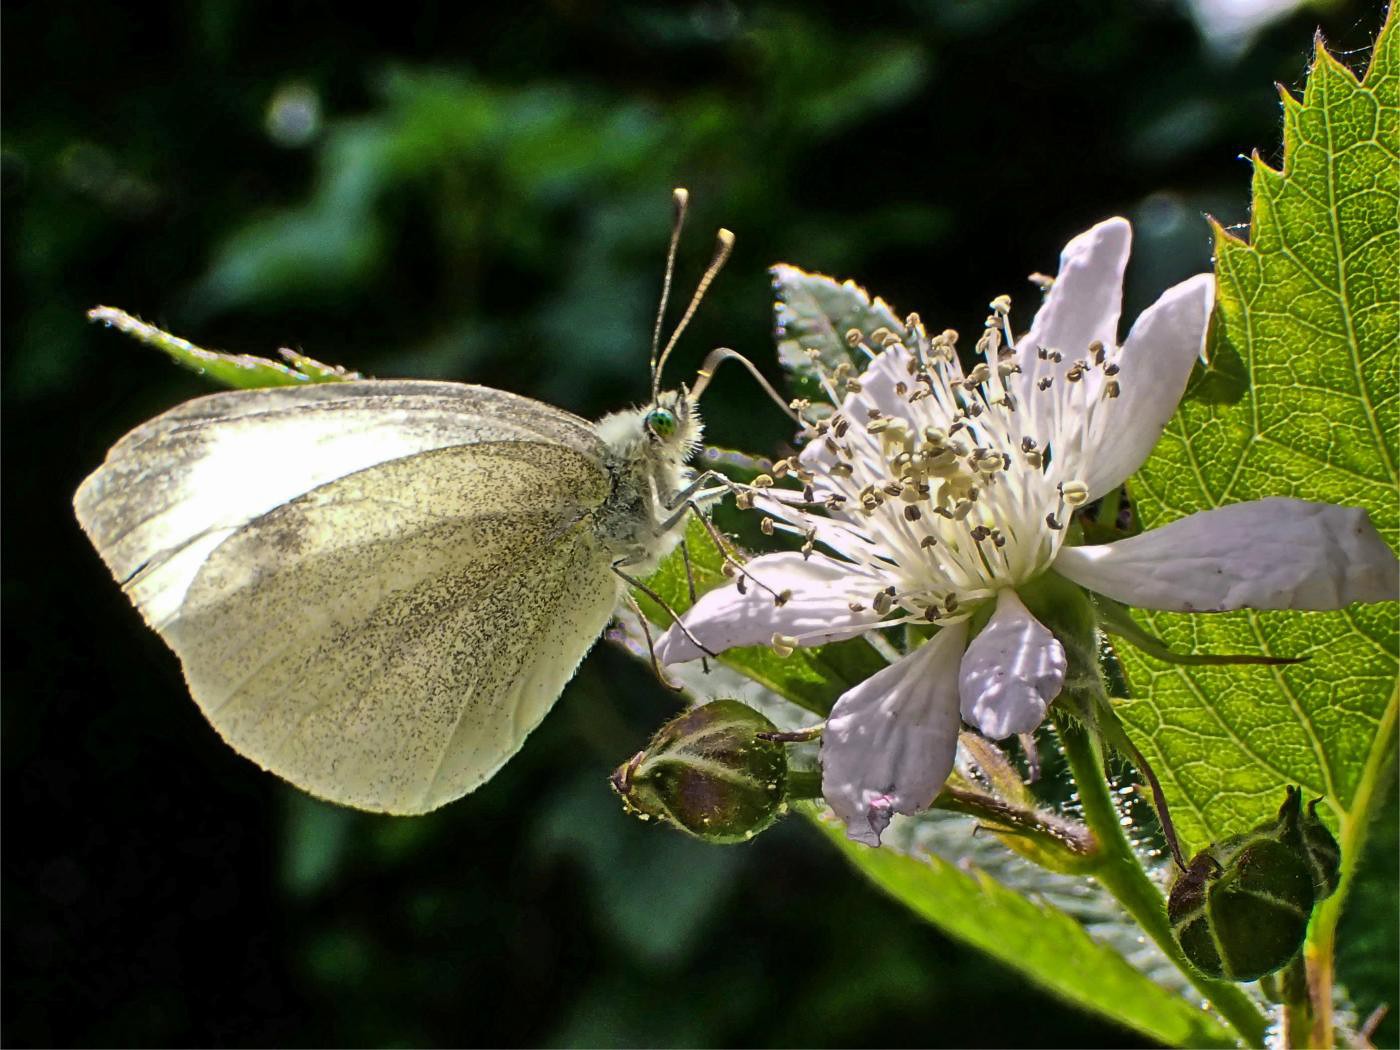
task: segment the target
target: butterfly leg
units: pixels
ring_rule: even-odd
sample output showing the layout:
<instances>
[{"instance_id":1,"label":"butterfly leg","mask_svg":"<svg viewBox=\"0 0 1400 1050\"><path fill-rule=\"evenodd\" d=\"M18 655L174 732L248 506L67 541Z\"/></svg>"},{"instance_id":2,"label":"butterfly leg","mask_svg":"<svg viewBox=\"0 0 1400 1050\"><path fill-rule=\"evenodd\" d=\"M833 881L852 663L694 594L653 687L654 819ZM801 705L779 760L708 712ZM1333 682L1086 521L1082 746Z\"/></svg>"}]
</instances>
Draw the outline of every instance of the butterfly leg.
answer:
<instances>
[{"instance_id":1,"label":"butterfly leg","mask_svg":"<svg viewBox=\"0 0 1400 1050\"><path fill-rule=\"evenodd\" d=\"M690 606L694 606L697 596L692 566L687 543L683 538L679 545L683 564L685 569L689 601ZM708 675L710 671L708 658L702 656L701 661L703 673Z\"/></svg>"},{"instance_id":2,"label":"butterfly leg","mask_svg":"<svg viewBox=\"0 0 1400 1050\"><path fill-rule=\"evenodd\" d=\"M737 584L742 594L745 580L751 581L761 589L768 592L780 606L788 599L754 576L740 560L731 552L728 542L705 514L695 499L688 499L663 524L663 529L669 529L679 522L685 515L693 513L706 530L724 560L725 565L739 577Z\"/></svg>"},{"instance_id":3,"label":"butterfly leg","mask_svg":"<svg viewBox=\"0 0 1400 1050\"><path fill-rule=\"evenodd\" d=\"M703 470L683 488L672 494L663 504L668 511L676 512L668 521L666 527L673 525L683 517L688 503L692 501L699 502L730 493L737 494L750 491L748 487L739 484L720 472L713 470Z\"/></svg>"},{"instance_id":4,"label":"butterfly leg","mask_svg":"<svg viewBox=\"0 0 1400 1050\"><path fill-rule=\"evenodd\" d=\"M656 656L653 637L647 617L629 590L623 594L630 608L637 617L643 631L651 664L658 679L664 686L676 691L682 691L684 687L680 683L672 681L665 673Z\"/></svg>"},{"instance_id":5,"label":"butterfly leg","mask_svg":"<svg viewBox=\"0 0 1400 1050\"><path fill-rule=\"evenodd\" d=\"M612 563L612 571L628 585L639 590L661 606L673 619L674 624L688 640L707 656L714 657L718 655L698 640L684 623L679 613L658 593L640 580L625 572L622 567L629 563L624 560Z\"/></svg>"}]
</instances>

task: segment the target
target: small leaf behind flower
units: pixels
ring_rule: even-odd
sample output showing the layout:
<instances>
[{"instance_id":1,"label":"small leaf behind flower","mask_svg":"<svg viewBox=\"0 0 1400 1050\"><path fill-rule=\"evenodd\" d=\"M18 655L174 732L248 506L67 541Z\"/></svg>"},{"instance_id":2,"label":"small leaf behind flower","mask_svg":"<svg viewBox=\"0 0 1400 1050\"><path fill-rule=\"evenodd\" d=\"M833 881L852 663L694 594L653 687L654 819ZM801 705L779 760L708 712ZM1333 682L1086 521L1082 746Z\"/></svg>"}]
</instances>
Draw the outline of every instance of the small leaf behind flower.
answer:
<instances>
[{"instance_id":1,"label":"small leaf behind flower","mask_svg":"<svg viewBox=\"0 0 1400 1050\"><path fill-rule=\"evenodd\" d=\"M808 350L815 350L821 365L829 371L845 361L861 367L860 352L852 349L846 341L846 333L852 329L860 330L867 340L880 328L886 328L898 335L905 335L903 323L890 306L851 281L842 282L786 264L778 264L771 269L776 300L774 305L777 346L780 362L790 370L804 393L816 390L816 369Z\"/></svg>"}]
</instances>

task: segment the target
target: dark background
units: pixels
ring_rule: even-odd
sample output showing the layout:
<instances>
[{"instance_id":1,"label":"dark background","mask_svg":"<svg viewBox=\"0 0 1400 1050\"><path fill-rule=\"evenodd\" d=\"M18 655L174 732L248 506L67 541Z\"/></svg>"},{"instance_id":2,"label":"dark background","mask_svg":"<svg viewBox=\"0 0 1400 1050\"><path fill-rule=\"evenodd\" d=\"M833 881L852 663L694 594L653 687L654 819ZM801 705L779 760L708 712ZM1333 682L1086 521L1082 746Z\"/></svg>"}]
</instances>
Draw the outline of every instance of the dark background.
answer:
<instances>
[{"instance_id":1,"label":"dark background","mask_svg":"<svg viewBox=\"0 0 1400 1050\"><path fill-rule=\"evenodd\" d=\"M796 820L744 847L710 848L624 817L605 780L674 706L624 653L601 646L520 756L481 791L426 818L395 821L310 802L224 748L185 695L175 660L129 606L73 523L71 491L127 428L207 387L146 349L83 322L94 303L120 305L208 346L266 354L282 344L377 375L469 379L540 397L590 417L644 397L646 345L669 219L668 189L688 184L695 202L678 284L688 293L721 223L738 233L737 252L676 358L681 379L712 344L734 345L773 373L766 266L779 260L853 277L936 326L975 326L997 292L1030 300L1027 272L1051 271L1065 239L1108 214L1128 214L1138 231L1128 311L1210 262L1204 211L1232 224L1247 219L1248 150L1279 158L1280 114L1272 82L1300 86L1315 24L1354 66L1381 21L1377 4L1342 3L1285 17L1250 42L1206 35L1175 4L1000 0L825 6L806 4L398 4L349 22L341 4L212 1L159 5L7 4L3 43L4 379L3 1036L5 1044L1125 1045L1132 1035L1058 1003L910 917L865 884ZM764 451L785 429L738 371L720 377L706 406L715 441ZM1390 860L1356 900L1394 903L1394 816L1380 845ZM1393 996L1393 969L1350 975Z\"/></svg>"}]
</instances>

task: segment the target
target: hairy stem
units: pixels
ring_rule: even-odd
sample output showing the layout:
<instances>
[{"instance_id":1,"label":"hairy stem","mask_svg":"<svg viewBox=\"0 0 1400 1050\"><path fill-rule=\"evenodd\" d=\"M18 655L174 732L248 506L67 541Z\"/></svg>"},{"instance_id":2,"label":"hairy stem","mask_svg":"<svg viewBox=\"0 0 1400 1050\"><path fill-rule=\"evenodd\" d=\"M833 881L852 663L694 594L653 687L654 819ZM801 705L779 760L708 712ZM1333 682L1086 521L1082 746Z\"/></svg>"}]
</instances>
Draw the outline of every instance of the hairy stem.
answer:
<instances>
[{"instance_id":1,"label":"hairy stem","mask_svg":"<svg viewBox=\"0 0 1400 1050\"><path fill-rule=\"evenodd\" d=\"M1333 1003L1336 929L1355 872L1360 861L1374 808L1383 802L1385 787L1394 779L1383 775L1394 755L1397 718L1397 694L1393 691L1352 802L1350 812L1342 816L1339 839L1343 861L1341 881L1336 891L1315 909L1304 946L1304 956L1307 966L1312 1022L1310 1031L1297 1033L1307 1039L1289 1045L1328 1048L1335 1046Z\"/></svg>"},{"instance_id":2,"label":"hairy stem","mask_svg":"<svg viewBox=\"0 0 1400 1050\"><path fill-rule=\"evenodd\" d=\"M1240 987L1229 982L1207 979L1192 967L1171 934L1162 893L1144 869L1125 834L1106 779L1101 752L1090 732L1061 714L1054 719L1077 787L1085 821L1096 836L1101 854L1101 862L1092 875L1121 904L1161 950L1250 1047L1263 1047L1268 1019Z\"/></svg>"}]
</instances>

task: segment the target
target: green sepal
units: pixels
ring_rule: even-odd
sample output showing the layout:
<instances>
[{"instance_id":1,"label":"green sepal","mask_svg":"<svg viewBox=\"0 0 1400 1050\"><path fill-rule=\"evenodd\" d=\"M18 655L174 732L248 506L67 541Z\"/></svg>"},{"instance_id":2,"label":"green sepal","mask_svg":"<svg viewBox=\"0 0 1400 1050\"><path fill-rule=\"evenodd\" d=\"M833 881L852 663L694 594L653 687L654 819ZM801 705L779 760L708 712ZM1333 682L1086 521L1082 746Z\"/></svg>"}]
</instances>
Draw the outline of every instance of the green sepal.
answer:
<instances>
[{"instance_id":1,"label":"green sepal","mask_svg":"<svg viewBox=\"0 0 1400 1050\"><path fill-rule=\"evenodd\" d=\"M1169 664L1202 666L1215 665L1285 665L1303 662L1307 657L1277 657L1260 654L1200 654L1175 652L1164 642L1146 631L1133 619L1127 606L1103 595L1086 591L1096 610L1099 624L1106 633L1125 639L1135 647L1156 659Z\"/></svg>"}]
</instances>

